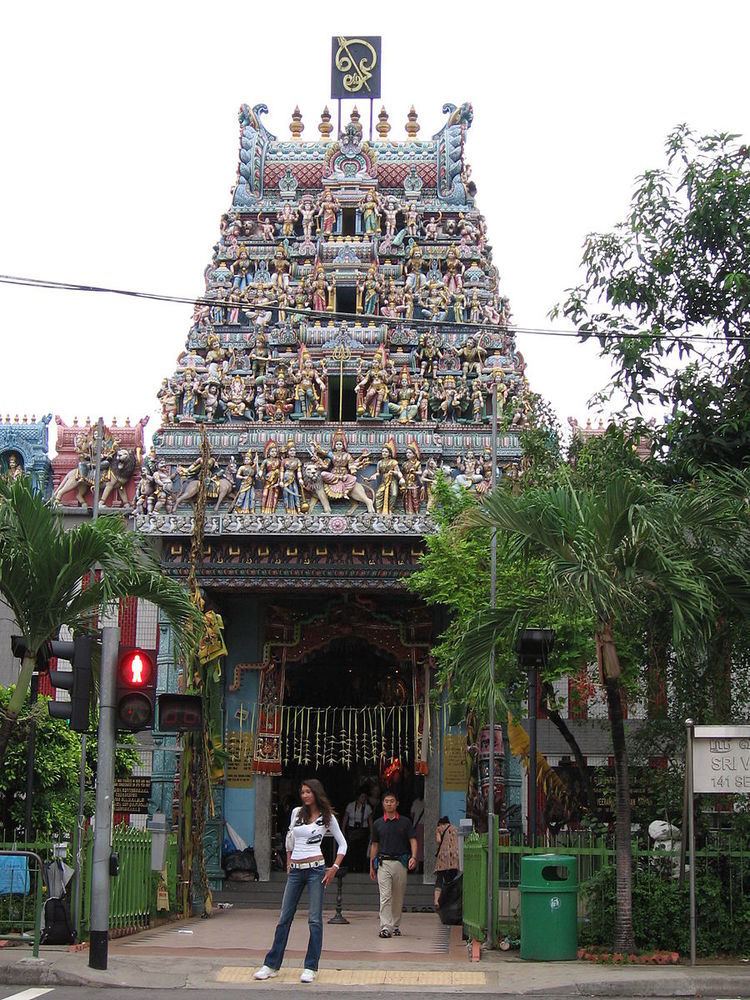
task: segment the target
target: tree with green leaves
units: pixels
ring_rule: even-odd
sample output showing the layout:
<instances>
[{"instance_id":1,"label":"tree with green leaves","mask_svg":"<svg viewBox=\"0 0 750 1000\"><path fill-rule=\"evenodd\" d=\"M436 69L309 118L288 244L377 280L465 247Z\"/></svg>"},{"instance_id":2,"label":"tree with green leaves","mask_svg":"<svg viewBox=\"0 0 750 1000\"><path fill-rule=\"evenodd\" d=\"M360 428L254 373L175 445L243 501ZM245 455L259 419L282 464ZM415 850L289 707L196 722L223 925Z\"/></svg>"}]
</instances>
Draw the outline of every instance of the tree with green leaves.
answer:
<instances>
[{"instance_id":1,"label":"tree with green leaves","mask_svg":"<svg viewBox=\"0 0 750 1000\"><path fill-rule=\"evenodd\" d=\"M27 648L13 693L3 712L0 730L0 764L3 760L18 717L27 697L38 654L46 642L57 638L63 625L74 633L91 632L93 621L118 599L139 596L155 604L174 629L178 643L193 649L202 632L202 616L183 587L163 574L154 551L142 537L129 530L124 517L112 514L65 531L61 514L32 490L29 480L23 477L11 481L0 477L0 595L11 610ZM96 567L102 571L84 587L83 580Z\"/></svg>"},{"instance_id":2,"label":"tree with green leaves","mask_svg":"<svg viewBox=\"0 0 750 1000\"><path fill-rule=\"evenodd\" d=\"M574 485L572 481L527 489L519 494L497 488L463 515L463 531L496 530L499 544L520 566L537 565L541 584L539 590L480 612L473 626L466 630L456 658L466 668L481 669L498 639L527 626L540 625L552 599L591 621L608 708L615 769L617 900L616 950L633 950L630 778L623 717L623 666L619 637L639 628L655 601L666 608L674 652L685 659L709 641L718 615L728 608L745 615L750 609L750 532L745 503L750 477L742 474L706 477L688 487L667 487L627 471L613 472L606 484Z\"/></svg>"},{"instance_id":3,"label":"tree with green leaves","mask_svg":"<svg viewBox=\"0 0 750 1000\"><path fill-rule=\"evenodd\" d=\"M582 262L585 278L552 313L572 319L583 339L595 338L615 371L604 397L620 394L638 410L645 403L653 402L668 409L669 421L653 432L655 451L668 461L678 479L691 474L694 468L708 463L741 467L750 457L750 150L736 135L721 133L699 136L683 124L669 135L666 145L667 166L640 175L626 219L611 232L590 234L585 241Z\"/></svg>"},{"instance_id":4,"label":"tree with green leaves","mask_svg":"<svg viewBox=\"0 0 750 1000\"><path fill-rule=\"evenodd\" d=\"M38 840L65 839L77 825L80 766L82 743L80 738L64 721L52 719L47 711L48 699L42 696L33 706L26 705L17 721L17 737L8 746L0 774L0 827L5 841L16 841L24 827L26 806L27 752L26 740L32 720L38 731L34 767L34 787L32 807L32 827ZM140 762L133 734L121 733L115 760L116 776L128 776ZM97 737L93 735L87 739L86 752L87 788L93 787L97 758ZM94 795L88 791L84 801L84 816L91 816L94 811ZM12 688L0 688L0 706L6 706L13 693Z\"/></svg>"}]
</instances>

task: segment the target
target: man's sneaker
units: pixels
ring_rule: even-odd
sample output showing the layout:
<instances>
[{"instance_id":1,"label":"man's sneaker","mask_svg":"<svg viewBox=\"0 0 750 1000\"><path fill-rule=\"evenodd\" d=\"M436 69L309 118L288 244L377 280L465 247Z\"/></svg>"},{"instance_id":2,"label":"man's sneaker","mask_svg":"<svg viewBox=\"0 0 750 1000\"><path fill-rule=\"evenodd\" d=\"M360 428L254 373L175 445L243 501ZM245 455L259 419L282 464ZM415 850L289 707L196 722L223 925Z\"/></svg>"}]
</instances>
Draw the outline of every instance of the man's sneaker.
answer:
<instances>
[{"instance_id":1,"label":"man's sneaker","mask_svg":"<svg viewBox=\"0 0 750 1000\"><path fill-rule=\"evenodd\" d=\"M385 939L391 938L391 932L386 928L382 928L379 933L379 937Z\"/></svg>"},{"instance_id":2,"label":"man's sneaker","mask_svg":"<svg viewBox=\"0 0 750 1000\"><path fill-rule=\"evenodd\" d=\"M397 927L395 927L392 933L393 936L402 936L400 929Z\"/></svg>"},{"instance_id":3,"label":"man's sneaker","mask_svg":"<svg viewBox=\"0 0 750 1000\"><path fill-rule=\"evenodd\" d=\"M303 970L300 976L300 983L312 983L315 979L317 974L316 971L309 969L303 969Z\"/></svg>"},{"instance_id":4,"label":"man's sneaker","mask_svg":"<svg viewBox=\"0 0 750 1000\"><path fill-rule=\"evenodd\" d=\"M255 972L254 977L255 980L265 980L278 976L278 970L272 969L264 964L259 970Z\"/></svg>"}]
</instances>

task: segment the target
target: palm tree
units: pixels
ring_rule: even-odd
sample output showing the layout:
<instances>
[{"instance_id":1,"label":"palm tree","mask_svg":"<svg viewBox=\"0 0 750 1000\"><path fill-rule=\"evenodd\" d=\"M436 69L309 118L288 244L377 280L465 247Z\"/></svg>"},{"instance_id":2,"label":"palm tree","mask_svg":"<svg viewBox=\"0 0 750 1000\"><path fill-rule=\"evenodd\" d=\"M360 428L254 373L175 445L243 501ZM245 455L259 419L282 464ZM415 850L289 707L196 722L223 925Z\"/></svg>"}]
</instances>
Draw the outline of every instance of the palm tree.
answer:
<instances>
[{"instance_id":1,"label":"palm tree","mask_svg":"<svg viewBox=\"0 0 750 1000\"><path fill-rule=\"evenodd\" d=\"M174 629L179 644L189 650L201 635L202 617L186 591L176 582L163 575L156 556L141 537L129 530L123 517L110 515L65 531L60 514L32 490L29 480L24 477L11 481L0 477L0 597L8 605L24 638L27 649L16 685L0 726L0 764L19 715L27 696L38 652L48 640L57 638L61 627L88 632L97 614L122 597L143 597L158 607ZM84 588L82 579L96 566L103 571Z\"/></svg>"},{"instance_id":2,"label":"palm tree","mask_svg":"<svg viewBox=\"0 0 750 1000\"><path fill-rule=\"evenodd\" d=\"M481 525L493 529L520 561L539 560L544 564L548 590L546 599L514 609L485 610L467 634L460 658L466 663L486 664L489 648L510 629L534 624L535 614L551 600L592 616L601 678L606 693L615 767L617 909L614 946L617 951L633 951L631 817L628 759L623 718L622 666L616 637L637 626L647 608L657 602L665 607L670 617L673 644L677 655L704 645L725 609L745 614L750 608L750 530L744 498L750 493L750 476L739 474L707 476L688 487L666 487L638 479L634 472L613 473L606 487L577 488L568 481L559 486L530 489L518 495L497 488L463 518L463 529Z\"/></svg>"}]
</instances>

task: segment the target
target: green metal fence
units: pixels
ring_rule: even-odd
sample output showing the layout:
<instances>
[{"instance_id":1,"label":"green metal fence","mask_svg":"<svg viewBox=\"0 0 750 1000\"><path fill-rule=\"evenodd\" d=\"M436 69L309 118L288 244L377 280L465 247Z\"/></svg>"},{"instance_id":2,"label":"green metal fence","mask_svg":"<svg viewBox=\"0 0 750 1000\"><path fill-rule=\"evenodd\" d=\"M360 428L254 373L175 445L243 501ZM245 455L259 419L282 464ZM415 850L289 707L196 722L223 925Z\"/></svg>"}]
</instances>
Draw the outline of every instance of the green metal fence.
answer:
<instances>
[{"instance_id":1,"label":"green metal fence","mask_svg":"<svg viewBox=\"0 0 750 1000\"><path fill-rule=\"evenodd\" d=\"M109 930L121 933L133 932L148 926L157 913L157 894L162 874L151 871L151 832L127 826L119 826L113 830L112 849L119 857L119 875L111 878L110 915ZM177 889L178 875L177 836L169 835L166 859L166 883L168 895L169 909L161 912L177 913L179 909ZM93 836L90 831L86 834L83 892L83 909L81 923L81 937L88 936L90 925L90 890L93 855Z\"/></svg>"},{"instance_id":2,"label":"green metal fence","mask_svg":"<svg viewBox=\"0 0 750 1000\"><path fill-rule=\"evenodd\" d=\"M497 874L496 921L494 939L507 935L513 939L519 936L521 857L536 853L562 853L574 856L577 860L578 883L582 886L604 867L615 865L615 850L612 842L586 832L561 833L533 850L524 844L521 835L501 831L496 843L495 870ZM695 854L696 872L720 874L732 904L739 908L747 904L750 884L750 848L745 837L735 836L726 831L710 831ZM465 840L463 889L464 927L469 936L478 940L486 939L487 865L487 835L472 834ZM657 872L666 879L675 878L680 856L656 849L642 842L634 841L632 845L634 881L643 871ZM583 895L579 893L578 908L579 921L586 919L586 905Z\"/></svg>"},{"instance_id":3,"label":"green metal fence","mask_svg":"<svg viewBox=\"0 0 750 1000\"><path fill-rule=\"evenodd\" d=\"M4 845L0 852L0 938L28 944L32 947L34 957L38 959L40 942L44 896L43 859L37 848L42 845Z\"/></svg>"}]
</instances>

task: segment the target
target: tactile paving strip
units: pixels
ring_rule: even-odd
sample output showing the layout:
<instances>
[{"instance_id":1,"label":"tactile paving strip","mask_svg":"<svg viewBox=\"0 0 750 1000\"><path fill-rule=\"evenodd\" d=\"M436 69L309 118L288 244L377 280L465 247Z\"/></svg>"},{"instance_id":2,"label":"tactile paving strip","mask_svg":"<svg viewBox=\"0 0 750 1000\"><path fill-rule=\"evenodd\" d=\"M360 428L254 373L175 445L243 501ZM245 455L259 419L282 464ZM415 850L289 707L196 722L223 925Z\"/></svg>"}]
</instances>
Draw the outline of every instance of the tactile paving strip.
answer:
<instances>
[{"instance_id":1,"label":"tactile paving strip","mask_svg":"<svg viewBox=\"0 0 750 1000\"><path fill-rule=\"evenodd\" d=\"M487 986L486 974L482 972L467 972L426 970L414 970L392 971L376 969L337 970L321 969L316 981L323 985L351 986L384 985L417 986ZM217 972L216 978L218 982L231 983L251 983L257 967L225 966ZM281 971L272 981L282 983L291 983L298 982L301 968L288 968Z\"/></svg>"}]
</instances>

